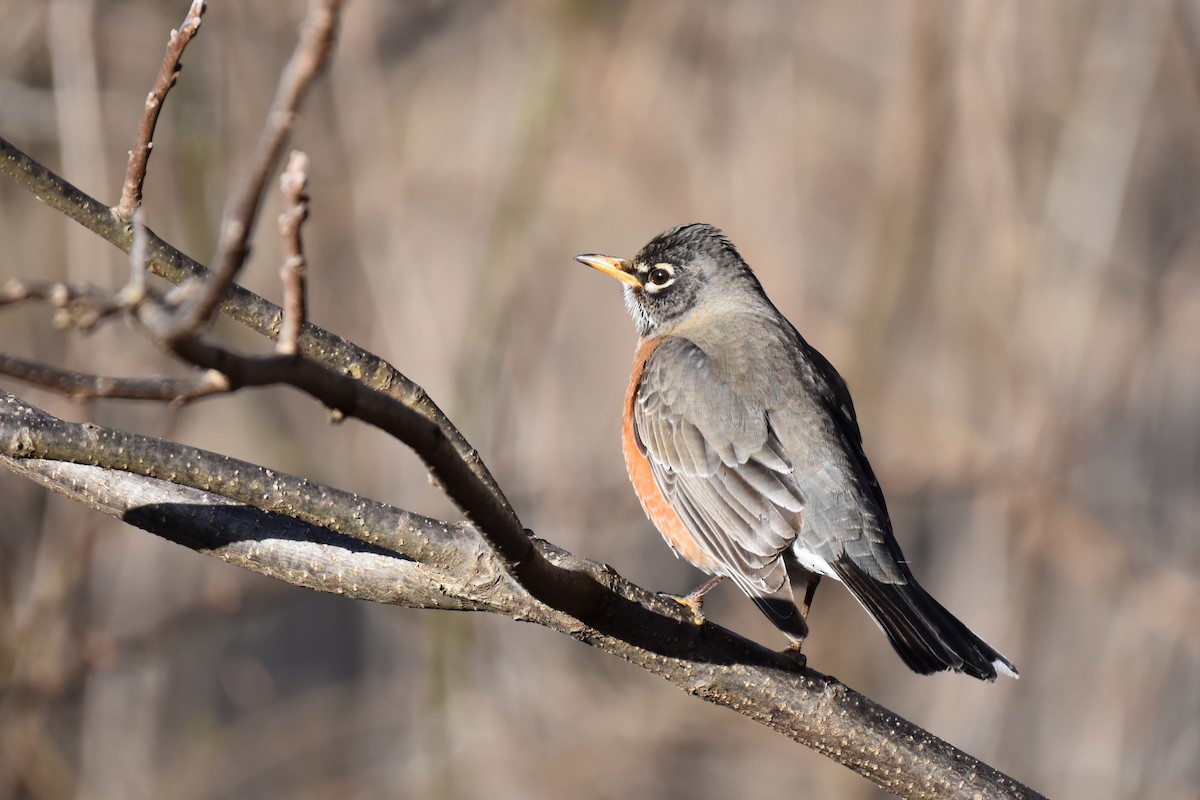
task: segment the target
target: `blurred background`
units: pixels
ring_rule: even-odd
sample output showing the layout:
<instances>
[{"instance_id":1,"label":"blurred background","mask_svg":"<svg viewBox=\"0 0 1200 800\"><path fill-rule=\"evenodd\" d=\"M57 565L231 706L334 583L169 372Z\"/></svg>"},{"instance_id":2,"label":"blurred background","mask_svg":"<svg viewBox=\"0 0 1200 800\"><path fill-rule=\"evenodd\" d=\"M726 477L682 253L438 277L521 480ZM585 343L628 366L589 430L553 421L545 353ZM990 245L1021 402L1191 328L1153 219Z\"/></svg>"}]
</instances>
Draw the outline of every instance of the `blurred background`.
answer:
<instances>
[{"instance_id":1,"label":"blurred background","mask_svg":"<svg viewBox=\"0 0 1200 800\"><path fill-rule=\"evenodd\" d=\"M828 581L817 595L806 652L811 664L1051 797L1198 798L1200 776L1200 2L1011 2L397 2L349 2L333 67L311 96L293 143L313 159L308 246L312 320L384 356L430 392L483 455L529 528L652 589L684 593L703 577L673 557L643 516L624 475L617 428L636 337L615 284L570 260L580 251L630 255L660 230L685 221L711 221L731 235L776 303L846 377L905 552L927 588L1020 667L1022 679L988 685L958 675L911 675L845 590ZM879 797L868 781L778 735L567 638L506 619L376 606L302 591L200 556L103 517L3 472L0 490L0 798L575 798ZM115 204L143 101L188 0L8 0L0 3L0 133L102 201ZM226 193L243 172L305 3L213 1L160 122L144 200L148 225L185 252L207 262ZM165 436L312 478L435 516L456 517L405 448L356 422L332 426L318 404L287 390L250 391L174 410L119 401L81 405L5 380L0 385L59 415ZM128 269L123 255L0 179L0 279L37 277L120 285ZM88 336L55 331L45 307L0 312L0 348L69 367L120 375L177 374L180 369L120 322ZM278 192L271 192L244 284L278 301ZM735 588L722 586L705 604L710 618L774 647L784 642ZM226 340L261 352L266 343L223 325Z\"/></svg>"}]
</instances>

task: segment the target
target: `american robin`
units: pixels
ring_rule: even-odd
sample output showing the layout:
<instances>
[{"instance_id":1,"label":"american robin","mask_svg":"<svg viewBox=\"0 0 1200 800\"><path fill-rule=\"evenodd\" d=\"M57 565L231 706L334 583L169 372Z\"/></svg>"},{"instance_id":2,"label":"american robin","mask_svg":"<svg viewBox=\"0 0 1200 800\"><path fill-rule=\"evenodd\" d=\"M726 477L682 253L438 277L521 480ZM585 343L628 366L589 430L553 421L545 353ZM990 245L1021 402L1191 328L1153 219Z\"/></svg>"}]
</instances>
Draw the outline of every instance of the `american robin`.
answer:
<instances>
[{"instance_id":1,"label":"american robin","mask_svg":"<svg viewBox=\"0 0 1200 800\"><path fill-rule=\"evenodd\" d=\"M1015 666L960 622L917 583L895 539L882 492L864 451L853 405L844 380L775 307L730 240L712 225L690 224L664 231L630 260L589 253L576 259L624 283L624 297L640 336L624 405L623 446L627 469L644 511L676 553L714 578L688 597L694 603L723 577L731 579L799 649L808 631L807 614L821 575L841 581L875 620L905 663L920 674L950 669L993 681L998 672L1017 678ZM801 607L795 605L792 583L806 586Z\"/></svg>"}]
</instances>

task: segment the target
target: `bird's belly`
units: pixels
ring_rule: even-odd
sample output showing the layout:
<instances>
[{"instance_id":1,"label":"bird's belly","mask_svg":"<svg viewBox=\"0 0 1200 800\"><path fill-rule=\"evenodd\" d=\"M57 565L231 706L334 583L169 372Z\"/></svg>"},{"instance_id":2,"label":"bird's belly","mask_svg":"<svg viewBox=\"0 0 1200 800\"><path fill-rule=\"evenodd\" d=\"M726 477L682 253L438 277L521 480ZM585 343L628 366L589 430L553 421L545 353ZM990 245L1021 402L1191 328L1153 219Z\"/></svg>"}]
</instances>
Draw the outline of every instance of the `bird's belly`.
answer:
<instances>
[{"instance_id":1,"label":"bird's belly","mask_svg":"<svg viewBox=\"0 0 1200 800\"><path fill-rule=\"evenodd\" d=\"M640 342L635 358L634 370L624 403L622 447L629 476L645 513L675 553L708 574L723 574L718 565L702 548L655 482L648 459L640 450L635 439L633 411L639 381L647 360L659 342L654 340Z\"/></svg>"},{"instance_id":2,"label":"bird's belly","mask_svg":"<svg viewBox=\"0 0 1200 800\"><path fill-rule=\"evenodd\" d=\"M645 513L675 553L708 574L716 574L720 571L712 560L702 549L696 539L687 528L678 514L659 489L654 479L648 460L639 450L633 439L632 426L627 426L623 446L628 474Z\"/></svg>"}]
</instances>

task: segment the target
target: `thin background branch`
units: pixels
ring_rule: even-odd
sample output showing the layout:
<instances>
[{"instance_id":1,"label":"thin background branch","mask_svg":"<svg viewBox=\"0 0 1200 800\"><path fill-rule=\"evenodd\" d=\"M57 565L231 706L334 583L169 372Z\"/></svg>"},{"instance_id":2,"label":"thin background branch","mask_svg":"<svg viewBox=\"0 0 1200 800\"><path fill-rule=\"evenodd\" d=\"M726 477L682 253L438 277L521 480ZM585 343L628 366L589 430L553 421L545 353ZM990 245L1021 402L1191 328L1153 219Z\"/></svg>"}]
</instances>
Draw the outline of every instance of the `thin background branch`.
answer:
<instances>
[{"instance_id":1,"label":"thin background branch","mask_svg":"<svg viewBox=\"0 0 1200 800\"><path fill-rule=\"evenodd\" d=\"M189 42L198 33L205 8L205 0L194 0L179 30L171 30L163 63L147 98L143 115L140 121L134 146L130 151L126 174L119 203L113 210L119 220L129 223L142 201L142 190L153 145L153 137L158 118L168 93L174 85L181 69L181 58Z\"/></svg>"},{"instance_id":2,"label":"thin background branch","mask_svg":"<svg viewBox=\"0 0 1200 800\"><path fill-rule=\"evenodd\" d=\"M309 162L307 156L299 151L293 151L280 180L287 207L278 220L283 245L284 261L280 274L284 297L284 316L276 351L284 356L297 353L297 342L307 316L306 297L306 262L303 250L301 230L308 215L309 198L307 192Z\"/></svg>"},{"instance_id":3,"label":"thin background branch","mask_svg":"<svg viewBox=\"0 0 1200 800\"><path fill-rule=\"evenodd\" d=\"M301 28L301 34L293 54L281 76L278 89L242 184L232 193L222 219L212 277L205 281L203 291L191 302L182 307L179 316L158 334L167 341L173 341L192 333L209 320L222 301L244 263L249 252L249 240L254 229L266 186L283 153L298 118L298 111L312 83L325 67L332 50L343 0L310 0L310 10Z\"/></svg>"},{"instance_id":4,"label":"thin background branch","mask_svg":"<svg viewBox=\"0 0 1200 800\"><path fill-rule=\"evenodd\" d=\"M216 370L206 370L185 378L148 377L144 378L117 377L91 374L59 368L42 362L0 352L0 373L61 394L74 400L83 401L102 398L163 401L177 403L231 390L228 380Z\"/></svg>"}]
</instances>

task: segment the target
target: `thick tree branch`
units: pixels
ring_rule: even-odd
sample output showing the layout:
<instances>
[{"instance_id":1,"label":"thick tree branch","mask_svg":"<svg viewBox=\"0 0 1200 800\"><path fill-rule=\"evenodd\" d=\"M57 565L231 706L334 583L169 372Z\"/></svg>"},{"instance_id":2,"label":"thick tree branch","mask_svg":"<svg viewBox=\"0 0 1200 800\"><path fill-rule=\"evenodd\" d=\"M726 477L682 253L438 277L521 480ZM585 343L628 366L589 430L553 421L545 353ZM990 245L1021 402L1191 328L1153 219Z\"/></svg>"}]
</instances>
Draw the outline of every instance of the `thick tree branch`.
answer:
<instances>
[{"instance_id":1,"label":"thick tree branch","mask_svg":"<svg viewBox=\"0 0 1200 800\"><path fill-rule=\"evenodd\" d=\"M190 548L291 583L356 598L426 608L485 610L544 625L645 668L688 692L734 710L827 755L903 797L991 797L1035 798L1039 795L826 676L707 622L698 626L675 600L635 587L609 569L533 539L539 552L554 569L575 574L598 588L597 601L573 614L547 606L526 590L475 528L436 521L347 493L222 456L147 437L57 419L7 394L0 396L0 459L6 466L72 498Z\"/></svg>"}]
</instances>

